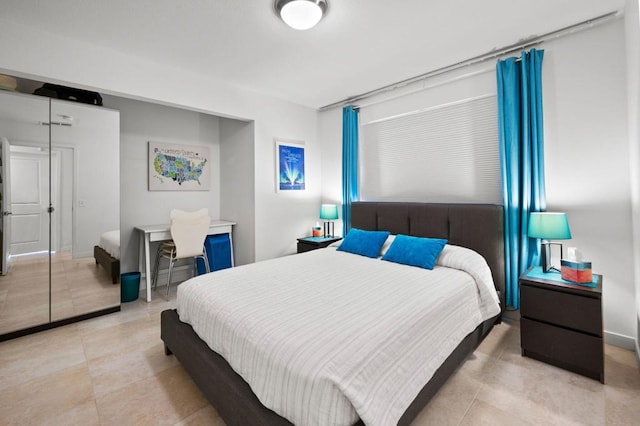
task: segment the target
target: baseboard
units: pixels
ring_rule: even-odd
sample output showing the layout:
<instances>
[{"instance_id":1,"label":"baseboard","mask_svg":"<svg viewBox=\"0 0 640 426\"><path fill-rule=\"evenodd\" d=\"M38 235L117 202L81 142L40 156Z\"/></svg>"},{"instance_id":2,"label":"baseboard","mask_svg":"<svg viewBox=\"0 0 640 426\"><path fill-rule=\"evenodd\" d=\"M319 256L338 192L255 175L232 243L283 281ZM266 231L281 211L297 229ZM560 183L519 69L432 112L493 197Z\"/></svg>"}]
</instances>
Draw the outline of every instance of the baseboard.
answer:
<instances>
[{"instance_id":1,"label":"baseboard","mask_svg":"<svg viewBox=\"0 0 640 426\"><path fill-rule=\"evenodd\" d=\"M636 340L632 337L618 334L616 333L605 331L604 334L604 341L605 343L635 352L638 353L636 348L637 344Z\"/></svg>"},{"instance_id":2,"label":"baseboard","mask_svg":"<svg viewBox=\"0 0 640 426\"><path fill-rule=\"evenodd\" d=\"M639 368L640 368L640 312L637 318L637 327L636 331L637 337L635 341L635 347L636 345L635 351L637 363Z\"/></svg>"}]
</instances>

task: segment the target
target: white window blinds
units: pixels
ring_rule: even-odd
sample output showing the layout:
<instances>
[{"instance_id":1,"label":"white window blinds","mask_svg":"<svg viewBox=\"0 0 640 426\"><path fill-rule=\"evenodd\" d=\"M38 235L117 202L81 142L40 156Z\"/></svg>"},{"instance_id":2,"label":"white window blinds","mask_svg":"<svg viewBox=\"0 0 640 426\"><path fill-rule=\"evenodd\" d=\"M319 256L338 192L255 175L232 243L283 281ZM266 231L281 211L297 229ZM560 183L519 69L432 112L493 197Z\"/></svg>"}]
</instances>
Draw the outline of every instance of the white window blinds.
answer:
<instances>
[{"instance_id":1,"label":"white window blinds","mask_svg":"<svg viewBox=\"0 0 640 426\"><path fill-rule=\"evenodd\" d=\"M498 203L502 203L496 96L491 94L453 102L375 120L361 125L360 152L360 199L365 200Z\"/></svg>"}]
</instances>

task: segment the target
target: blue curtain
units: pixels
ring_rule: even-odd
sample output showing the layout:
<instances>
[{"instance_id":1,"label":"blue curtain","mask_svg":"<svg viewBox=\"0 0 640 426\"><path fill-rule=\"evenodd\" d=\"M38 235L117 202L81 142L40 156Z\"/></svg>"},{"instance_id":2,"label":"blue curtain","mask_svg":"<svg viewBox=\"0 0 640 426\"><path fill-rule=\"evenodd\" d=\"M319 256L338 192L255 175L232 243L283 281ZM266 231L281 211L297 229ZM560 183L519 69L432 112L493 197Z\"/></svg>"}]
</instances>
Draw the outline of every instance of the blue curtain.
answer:
<instances>
[{"instance_id":1,"label":"blue curtain","mask_svg":"<svg viewBox=\"0 0 640 426\"><path fill-rule=\"evenodd\" d=\"M350 208L352 201L357 201L359 196L358 185L358 123L359 111L349 104L343 108L343 139L342 162L342 183L343 203L342 207L343 227L343 236L346 236L350 227Z\"/></svg>"},{"instance_id":2,"label":"blue curtain","mask_svg":"<svg viewBox=\"0 0 640 426\"><path fill-rule=\"evenodd\" d=\"M507 307L518 309L520 304L519 295L518 278L531 264L537 264L540 252L537 240L528 238L528 219L530 211L543 211L546 206L544 170L542 96L541 71L544 51L532 49L528 52L523 51L520 58L509 58L497 63L498 108L502 181L505 212L505 253L506 303Z\"/></svg>"}]
</instances>

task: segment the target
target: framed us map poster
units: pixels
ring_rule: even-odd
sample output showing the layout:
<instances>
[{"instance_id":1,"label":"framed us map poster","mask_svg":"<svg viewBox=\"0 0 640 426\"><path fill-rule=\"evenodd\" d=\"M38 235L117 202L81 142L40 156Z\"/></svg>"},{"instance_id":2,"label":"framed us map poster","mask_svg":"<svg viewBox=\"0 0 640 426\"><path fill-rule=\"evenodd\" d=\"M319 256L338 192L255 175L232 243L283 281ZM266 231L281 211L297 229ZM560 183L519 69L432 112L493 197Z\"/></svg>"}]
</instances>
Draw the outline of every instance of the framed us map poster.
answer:
<instances>
[{"instance_id":1,"label":"framed us map poster","mask_svg":"<svg viewBox=\"0 0 640 426\"><path fill-rule=\"evenodd\" d=\"M210 187L210 177L209 148L205 146L195 146L159 143L148 141L148 179L149 191L208 191Z\"/></svg>"},{"instance_id":2,"label":"framed us map poster","mask_svg":"<svg viewBox=\"0 0 640 426\"><path fill-rule=\"evenodd\" d=\"M277 192L286 191L305 191L305 148L303 144L299 143L293 143L276 140L276 186Z\"/></svg>"}]
</instances>

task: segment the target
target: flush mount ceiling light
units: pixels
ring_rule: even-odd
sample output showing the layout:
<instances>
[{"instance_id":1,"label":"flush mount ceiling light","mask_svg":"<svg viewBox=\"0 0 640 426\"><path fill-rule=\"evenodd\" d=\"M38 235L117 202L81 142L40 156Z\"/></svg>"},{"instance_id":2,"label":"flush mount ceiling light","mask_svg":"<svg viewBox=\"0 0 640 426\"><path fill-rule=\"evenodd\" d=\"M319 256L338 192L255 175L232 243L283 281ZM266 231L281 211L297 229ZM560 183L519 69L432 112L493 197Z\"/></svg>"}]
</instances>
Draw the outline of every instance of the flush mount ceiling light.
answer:
<instances>
[{"instance_id":1,"label":"flush mount ceiling light","mask_svg":"<svg viewBox=\"0 0 640 426\"><path fill-rule=\"evenodd\" d=\"M277 13L287 25L297 30L305 30L314 27L323 17L327 10L327 0L275 0L274 6Z\"/></svg>"}]
</instances>

